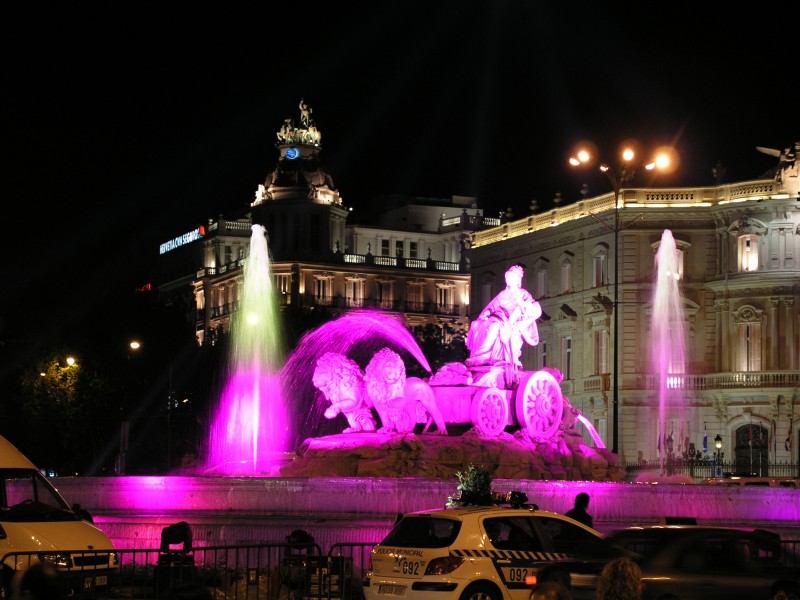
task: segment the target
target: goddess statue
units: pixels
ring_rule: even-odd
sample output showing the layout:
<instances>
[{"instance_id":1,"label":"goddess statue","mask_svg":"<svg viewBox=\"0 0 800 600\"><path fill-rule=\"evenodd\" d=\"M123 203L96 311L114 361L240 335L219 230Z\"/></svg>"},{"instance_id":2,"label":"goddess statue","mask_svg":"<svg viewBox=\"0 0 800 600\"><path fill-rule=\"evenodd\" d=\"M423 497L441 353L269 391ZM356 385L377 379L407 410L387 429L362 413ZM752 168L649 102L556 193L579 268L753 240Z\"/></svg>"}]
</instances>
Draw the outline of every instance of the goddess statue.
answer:
<instances>
[{"instance_id":1,"label":"goddess statue","mask_svg":"<svg viewBox=\"0 0 800 600\"><path fill-rule=\"evenodd\" d=\"M470 355L466 362L467 366L492 365L507 365L519 369L522 365L520 359L523 341L532 346L538 345L539 337L536 321L542 314L542 308L529 292L521 287L524 271L520 265L509 267L505 274L506 288L494 297L470 326L466 342Z\"/></svg>"}]
</instances>

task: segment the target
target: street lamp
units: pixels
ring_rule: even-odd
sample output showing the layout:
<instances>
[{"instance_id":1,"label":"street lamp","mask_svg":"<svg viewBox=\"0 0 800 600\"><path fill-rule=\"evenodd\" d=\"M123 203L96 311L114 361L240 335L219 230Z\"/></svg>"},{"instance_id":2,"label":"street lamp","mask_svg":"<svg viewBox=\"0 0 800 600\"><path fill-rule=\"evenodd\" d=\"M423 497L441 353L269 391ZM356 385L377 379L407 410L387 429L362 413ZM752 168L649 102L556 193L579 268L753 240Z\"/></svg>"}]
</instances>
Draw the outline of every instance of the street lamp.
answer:
<instances>
[{"instance_id":1,"label":"street lamp","mask_svg":"<svg viewBox=\"0 0 800 600\"><path fill-rule=\"evenodd\" d=\"M720 467L723 454L721 451L722 445L722 440L721 435L717 434L714 439L715 447L716 448L714 464L715 464L715 471L714 476L721 476L721 467Z\"/></svg>"},{"instance_id":2,"label":"street lamp","mask_svg":"<svg viewBox=\"0 0 800 600\"><path fill-rule=\"evenodd\" d=\"M618 372L619 334L618 319L619 287L619 232L621 228L620 221L620 192L623 186L631 180L635 173L636 162L634 163L635 153L631 148L626 148L622 151L620 164L616 169L602 162L599 167L608 179L612 187L614 199L614 222L612 226L595 215L589 213L602 224L614 233L614 279L613 286L614 290L613 307L613 360L612 372L613 380L612 403L612 453L618 453L618 406L619 402L618 383ZM646 170L665 169L670 166L670 156L665 150L657 155L653 161L644 165ZM575 155L569 159L570 165L577 167L590 163L594 158L588 149L579 149Z\"/></svg>"}]
</instances>

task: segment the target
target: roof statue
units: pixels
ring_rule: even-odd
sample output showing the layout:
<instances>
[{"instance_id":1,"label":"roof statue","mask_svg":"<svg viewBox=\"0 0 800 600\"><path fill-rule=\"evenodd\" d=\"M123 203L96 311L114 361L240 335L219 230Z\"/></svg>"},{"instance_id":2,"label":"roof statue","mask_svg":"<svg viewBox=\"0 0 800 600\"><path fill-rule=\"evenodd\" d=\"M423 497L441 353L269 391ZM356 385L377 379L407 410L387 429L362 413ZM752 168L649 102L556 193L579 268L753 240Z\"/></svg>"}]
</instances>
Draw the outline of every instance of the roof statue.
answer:
<instances>
[{"instance_id":1,"label":"roof statue","mask_svg":"<svg viewBox=\"0 0 800 600\"><path fill-rule=\"evenodd\" d=\"M319 146L321 142L321 133L317 128L311 116L312 110L301 98L299 105L300 115L300 127L296 126L294 120L290 118L285 119L280 129L276 134L279 144L305 144Z\"/></svg>"},{"instance_id":2,"label":"roof statue","mask_svg":"<svg viewBox=\"0 0 800 600\"><path fill-rule=\"evenodd\" d=\"M796 194L800 189L800 162L797 160L800 153L800 141L796 141L793 145L781 151L776 149L761 147L756 147L756 151L779 158L779 162L775 170L775 179L781 186L781 188L792 194Z\"/></svg>"}]
</instances>

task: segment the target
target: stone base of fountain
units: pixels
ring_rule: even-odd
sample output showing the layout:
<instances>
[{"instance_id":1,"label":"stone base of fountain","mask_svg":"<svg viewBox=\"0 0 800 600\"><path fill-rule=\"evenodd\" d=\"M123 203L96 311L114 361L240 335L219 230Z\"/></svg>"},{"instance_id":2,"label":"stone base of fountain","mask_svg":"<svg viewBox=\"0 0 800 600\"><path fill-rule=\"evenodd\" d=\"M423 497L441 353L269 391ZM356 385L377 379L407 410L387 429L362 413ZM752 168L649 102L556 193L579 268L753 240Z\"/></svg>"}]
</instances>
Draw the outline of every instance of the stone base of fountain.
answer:
<instances>
[{"instance_id":1,"label":"stone base of fountain","mask_svg":"<svg viewBox=\"0 0 800 600\"><path fill-rule=\"evenodd\" d=\"M617 456L606 449L598 449L585 445L580 436L566 436L558 440L540 441L531 440L524 429L513 434L504 432L495 438L485 438L472 429L460 436L442 436L430 434L349 433L306 439L294 459L280 469L279 477L407 477L444 479L451 478L471 464L482 467L490 472L493 478L512 479L619 482L624 481L625 471L617 465Z\"/></svg>"}]
</instances>

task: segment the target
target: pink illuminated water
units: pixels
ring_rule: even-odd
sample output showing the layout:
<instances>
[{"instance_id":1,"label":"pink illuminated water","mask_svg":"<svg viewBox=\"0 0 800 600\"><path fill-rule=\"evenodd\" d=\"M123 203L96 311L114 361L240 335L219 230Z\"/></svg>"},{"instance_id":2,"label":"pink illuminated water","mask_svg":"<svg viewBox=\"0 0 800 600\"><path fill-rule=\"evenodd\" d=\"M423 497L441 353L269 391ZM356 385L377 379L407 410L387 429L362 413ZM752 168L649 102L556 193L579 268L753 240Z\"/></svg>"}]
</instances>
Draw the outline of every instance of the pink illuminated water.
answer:
<instances>
[{"instance_id":1,"label":"pink illuminated water","mask_svg":"<svg viewBox=\"0 0 800 600\"><path fill-rule=\"evenodd\" d=\"M658 436L659 459L662 471L668 454L684 444L684 429L685 417L683 391L679 376L685 374L685 349L683 309L679 285L680 276L678 251L671 230L664 230L659 248L655 258L656 276L653 298L651 324L651 351L652 367L658 378L658 403L659 407ZM678 425L677 434L680 439L674 440L676 421Z\"/></svg>"},{"instance_id":2,"label":"pink illuminated water","mask_svg":"<svg viewBox=\"0 0 800 600\"><path fill-rule=\"evenodd\" d=\"M242 290L238 310L232 315L231 332L231 354L227 377L210 431L206 464L207 473L229 475L266 474L276 466L282 453L287 452L289 438L287 409L278 375L279 366L283 359L281 324L273 287L268 247L264 226L253 225L249 253L244 265Z\"/></svg>"},{"instance_id":3,"label":"pink illuminated water","mask_svg":"<svg viewBox=\"0 0 800 600\"><path fill-rule=\"evenodd\" d=\"M324 324L304 336L282 370L285 396L301 402L296 409L294 430L297 434L296 443L302 442L305 438L341 432L346 425L343 415L333 420L326 419L323 414L328 405L327 400L313 388L311 381L317 359L327 352L341 353L358 363L363 369L377 352L386 346L401 354L407 367L415 360L426 372L431 373L430 366L417 342L400 317L378 310L352 310L337 319Z\"/></svg>"}]
</instances>

